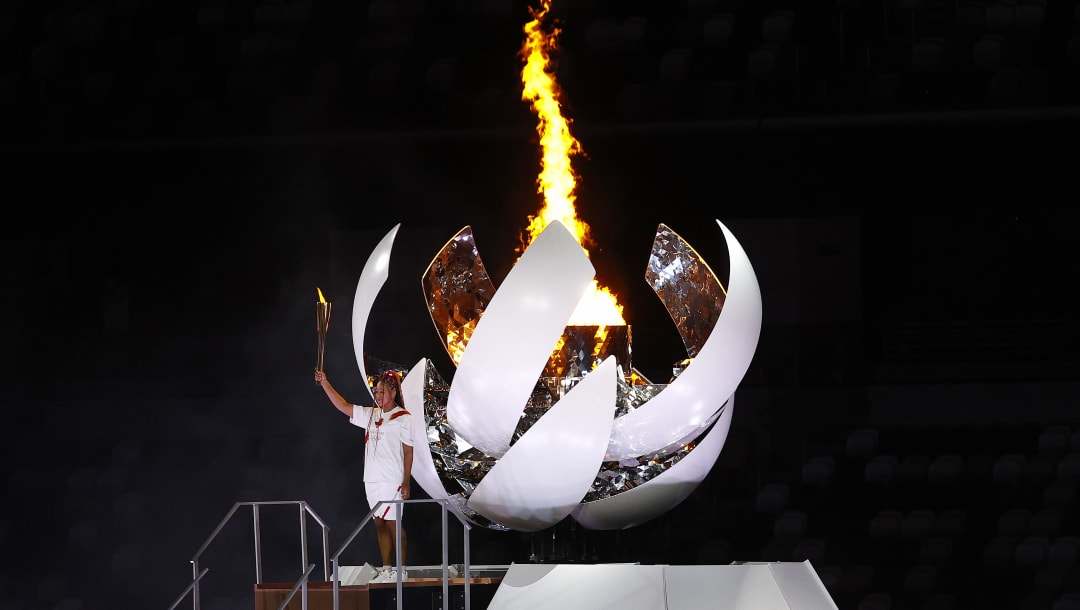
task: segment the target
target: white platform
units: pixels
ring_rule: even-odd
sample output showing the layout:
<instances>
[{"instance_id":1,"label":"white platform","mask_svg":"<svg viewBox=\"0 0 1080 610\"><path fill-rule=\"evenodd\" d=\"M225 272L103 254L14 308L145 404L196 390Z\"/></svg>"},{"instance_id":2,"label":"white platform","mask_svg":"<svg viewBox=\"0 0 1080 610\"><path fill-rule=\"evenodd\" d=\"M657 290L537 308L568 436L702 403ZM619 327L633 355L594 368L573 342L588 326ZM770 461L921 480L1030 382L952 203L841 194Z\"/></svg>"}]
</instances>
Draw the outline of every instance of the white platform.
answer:
<instances>
[{"instance_id":1,"label":"white platform","mask_svg":"<svg viewBox=\"0 0 1080 610\"><path fill-rule=\"evenodd\" d=\"M623 564L512 564L489 605L487 610L557 609L670 610L734 609L773 610L837 610L836 604L807 560L802 562L748 563L725 565L690 566Z\"/></svg>"},{"instance_id":2,"label":"white platform","mask_svg":"<svg viewBox=\"0 0 1080 610\"><path fill-rule=\"evenodd\" d=\"M339 566L339 581L342 586L366 585L377 575L378 570L369 563L365 563L361 566L351 565ZM497 577L501 579L509 569L510 565L500 564L496 565L480 564L471 564L470 569L470 575L471 579ZM409 565L405 567L409 578L443 578L443 565L438 565ZM459 564L452 564L447 566L447 573L450 578L458 578L464 576L464 568Z\"/></svg>"}]
</instances>

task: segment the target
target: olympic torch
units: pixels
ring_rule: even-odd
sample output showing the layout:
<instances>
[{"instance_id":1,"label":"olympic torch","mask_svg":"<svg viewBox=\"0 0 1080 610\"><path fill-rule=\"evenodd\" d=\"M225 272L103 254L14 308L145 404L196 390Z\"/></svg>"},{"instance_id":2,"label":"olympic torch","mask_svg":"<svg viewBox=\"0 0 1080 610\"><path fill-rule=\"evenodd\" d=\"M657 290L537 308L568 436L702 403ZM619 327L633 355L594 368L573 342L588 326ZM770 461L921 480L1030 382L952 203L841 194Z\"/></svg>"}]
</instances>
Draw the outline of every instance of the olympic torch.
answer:
<instances>
[{"instance_id":1,"label":"olympic torch","mask_svg":"<svg viewBox=\"0 0 1080 610\"><path fill-rule=\"evenodd\" d=\"M318 298L316 305L317 356L316 369L321 371L323 368L325 344L326 334L330 320L331 310L331 303L326 301L321 290L317 286Z\"/></svg>"}]
</instances>

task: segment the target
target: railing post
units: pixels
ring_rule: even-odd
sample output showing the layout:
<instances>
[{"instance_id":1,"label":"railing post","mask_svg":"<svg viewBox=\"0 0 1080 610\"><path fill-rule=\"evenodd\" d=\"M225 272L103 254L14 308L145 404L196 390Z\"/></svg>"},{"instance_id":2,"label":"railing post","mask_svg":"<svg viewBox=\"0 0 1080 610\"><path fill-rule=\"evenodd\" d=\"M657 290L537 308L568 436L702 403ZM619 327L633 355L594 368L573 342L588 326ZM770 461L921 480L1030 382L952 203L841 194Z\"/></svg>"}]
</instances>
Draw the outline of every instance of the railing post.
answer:
<instances>
[{"instance_id":1,"label":"railing post","mask_svg":"<svg viewBox=\"0 0 1080 610\"><path fill-rule=\"evenodd\" d=\"M443 610L450 610L451 606L449 599L449 590L448 581L449 577L448 568L449 555L448 546L448 516L446 502L441 503L441 521L442 543L442 560L443 580L442 584L443 600Z\"/></svg>"},{"instance_id":2,"label":"railing post","mask_svg":"<svg viewBox=\"0 0 1080 610\"><path fill-rule=\"evenodd\" d=\"M332 561L333 565L332 566L333 606L333 610L339 610L340 607L339 602L339 566L336 554Z\"/></svg>"},{"instance_id":3,"label":"railing post","mask_svg":"<svg viewBox=\"0 0 1080 610\"><path fill-rule=\"evenodd\" d=\"M205 567L202 570L185 589L176 599L172 605L167 610L174 610L181 602L188 593L194 590L201 579L208 571Z\"/></svg>"},{"instance_id":4,"label":"railing post","mask_svg":"<svg viewBox=\"0 0 1080 610\"><path fill-rule=\"evenodd\" d=\"M256 584L262 584L262 579L261 543L259 512L259 504L253 504L253 519L254 533L255 555Z\"/></svg>"},{"instance_id":5,"label":"railing post","mask_svg":"<svg viewBox=\"0 0 1080 610\"><path fill-rule=\"evenodd\" d=\"M194 559L192 563L194 584L192 589L193 599L193 610L200 610L200 603L199 570L198 559Z\"/></svg>"},{"instance_id":6,"label":"railing post","mask_svg":"<svg viewBox=\"0 0 1080 610\"><path fill-rule=\"evenodd\" d=\"M324 576L325 580L330 580L332 567L330 563L328 527L323 524L322 531L323 554Z\"/></svg>"},{"instance_id":7,"label":"railing post","mask_svg":"<svg viewBox=\"0 0 1080 610\"><path fill-rule=\"evenodd\" d=\"M397 574L396 592L397 598L397 610L403 610L403 587L402 583L403 577L402 573L405 567L402 561L402 549L401 532L403 528L402 522L403 518L404 500L393 500L397 505L397 513L395 523L395 538Z\"/></svg>"},{"instance_id":8,"label":"railing post","mask_svg":"<svg viewBox=\"0 0 1080 610\"><path fill-rule=\"evenodd\" d=\"M308 610L308 584L310 573L315 569L315 564L310 564L305 570L302 576L278 606L278 610L284 610L289 603L295 596L298 589L301 591L302 610Z\"/></svg>"},{"instance_id":9,"label":"railing post","mask_svg":"<svg viewBox=\"0 0 1080 610\"><path fill-rule=\"evenodd\" d=\"M299 507L301 547L302 570L306 570L308 565L307 533L306 520L306 507L304 502L300 502Z\"/></svg>"},{"instance_id":10,"label":"railing post","mask_svg":"<svg viewBox=\"0 0 1080 610\"><path fill-rule=\"evenodd\" d=\"M471 567L469 528L465 526L464 531L464 547L463 551L464 559L464 583L465 605L465 610L471 610L471 582L470 565Z\"/></svg>"}]
</instances>

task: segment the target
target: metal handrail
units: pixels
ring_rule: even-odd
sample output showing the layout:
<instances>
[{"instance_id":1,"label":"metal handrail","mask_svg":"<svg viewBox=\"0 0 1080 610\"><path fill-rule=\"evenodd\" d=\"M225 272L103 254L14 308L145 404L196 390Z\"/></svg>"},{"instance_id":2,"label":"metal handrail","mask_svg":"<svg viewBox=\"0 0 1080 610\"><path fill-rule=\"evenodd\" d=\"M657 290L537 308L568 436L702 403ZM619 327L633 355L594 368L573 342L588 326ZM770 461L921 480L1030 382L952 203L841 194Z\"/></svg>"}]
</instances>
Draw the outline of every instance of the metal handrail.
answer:
<instances>
[{"instance_id":1,"label":"metal handrail","mask_svg":"<svg viewBox=\"0 0 1080 610\"><path fill-rule=\"evenodd\" d=\"M471 609L470 573L470 544L469 533L472 528L465 516L445 498L440 499L426 499L379 501L330 558L333 568L332 580L333 588L333 610L340 610L339 557L365 526L372 520L375 513L385 504L398 504L398 515L402 514L402 505L408 503L439 503L442 507L442 588L443 610L450 610L449 591L449 577L447 520L448 510L452 511L463 527L464 535L463 554L465 610ZM403 610L403 595L401 553L401 527L395 527L397 582L396 588L397 610Z\"/></svg>"},{"instance_id":2,"label":"metal handrail","mask_svg":"<svg viewBox=\"0 0 1080 610\"><path fill-rule=\"evenodd\" d=\"M202 570L195 578L175 600L168 610L174 610L198 582L208 571L207 567L202 569Z\"/></svg>"},{"instance_id":3,"label":"metal handrail","mask_svg":"<svg viewBox=\"0 0 1080 610\"><path fill-rule=\"evenodd\" d=\"M314 564L309 567L307 547L307 526L306 517L311 516L322 528L324 576L328 580L330 576L329 545L329 528L323 520L304 500L294 501L260 501L236 502L196 552L190 561L192 565L193 581L180 596L169 610L175 608L189 592L192 592L194 610L201 610L200 590L199 582L206 572L205 568L200 574L199 567L199 560L201 556L241 506L251 506L253 515L255 555L256 583L262 584L261 538L259 506L297 504L300 509L300 524L302 572L309 574ZM304 601L306 609L306 584L307 580L306 575L302 583L305 589Z\"/></svg>"},{"instance_id":4,"label":"metal handrail","mask_svg":"<svg viewBox=\"0 0 1080 610\"><path fill-rule=\"evenodd\" d=\"M307 594L308 590L307 584L311 573L315 568L315 564L311 563L307 568L301 578L292 588L288 594L278 607L277 610L284 610L288 603L291 601L298 589L302 587L302 610L307 610L308 606L308 598Z\"/></svg>"}]
</instances>

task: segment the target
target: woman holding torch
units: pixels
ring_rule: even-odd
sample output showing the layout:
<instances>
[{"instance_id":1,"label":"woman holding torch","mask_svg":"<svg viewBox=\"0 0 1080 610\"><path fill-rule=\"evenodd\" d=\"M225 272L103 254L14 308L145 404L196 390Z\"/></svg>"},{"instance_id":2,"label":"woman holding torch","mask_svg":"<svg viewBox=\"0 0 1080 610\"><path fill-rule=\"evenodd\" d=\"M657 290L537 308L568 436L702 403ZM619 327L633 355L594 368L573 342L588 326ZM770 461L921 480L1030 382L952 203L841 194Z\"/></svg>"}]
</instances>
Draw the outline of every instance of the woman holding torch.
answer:
<instances>
[{"instance_id":1,"label":"woman holding torch","mask_svg":"<svg viewBox=\"0 0 1080 610\"><path fill-rule=\"evenodd\" d=\"M404 505L393 500L409 500L413 450L413 434L409 413L404 406L398 373L389 370L376 378L373 392L376 405L372 407L355 405L343 398L330 383L322 369L316 369L315 380L323 389L333 405L348 417L351 424L365 429L365 457L363 481L369 506L375 507L378 502L386 502L373 517L377 530L377 538L383 566L372 582L397 582L398 575L392 559L395 546L395 526L400 537L401 552L399 559L402 567L401 580L406 579L405 562L407 541L405 531L401 524L401 513Z\"/></svg>"}]
</instances>

